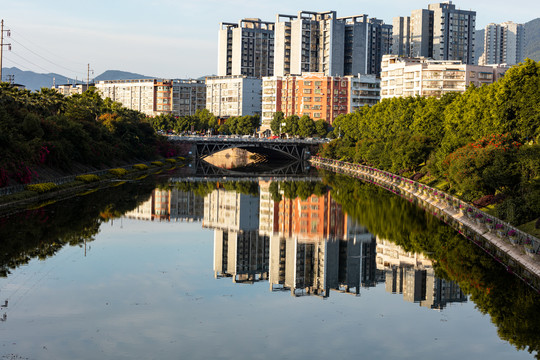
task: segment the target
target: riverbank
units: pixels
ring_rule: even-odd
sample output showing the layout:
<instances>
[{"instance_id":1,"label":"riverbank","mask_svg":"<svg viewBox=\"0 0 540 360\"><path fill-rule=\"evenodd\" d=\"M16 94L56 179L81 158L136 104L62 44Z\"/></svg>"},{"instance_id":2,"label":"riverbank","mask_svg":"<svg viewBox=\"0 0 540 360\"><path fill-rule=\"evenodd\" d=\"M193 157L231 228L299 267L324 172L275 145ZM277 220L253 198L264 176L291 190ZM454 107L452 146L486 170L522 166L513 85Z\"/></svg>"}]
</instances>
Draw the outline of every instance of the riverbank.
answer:
<instances>
[{"instance_id":1,"label":"riverbank","mask_svg":"<svg viewBox=\"0 0 540 360\"><path fill-rule=\"evenodd\" d=\"M185 158L179 157L176 159L170 158L162 161L158 160L154 161L127 165L121 167L106 169L51 179L47 182L13 186L0 189L0 216L20 211L30 207L34 208L38 208L54 202L68 198L73 196L95 191L120 184L126 181L139 180L151 174L157 174L164 170L172 170L179 166L184 166L184 162Z\"/></svg>"},{"instance_id":2,"label":"riverbank","mask_svg":"<svg viewBox=\"0 0 540 360\"><path fill-rule=\"evenodd\" d=\"M512 272L536 289L540 291L540 261L538 253L540 252L540 239L524 232L494 217L451 195L412 180L384 171L371 167L318 157L313 157L309 160L315 167L329 170L371 182L410 200L414 202L460 232L463 236L472 241Z\"/></svg>"}]
</instances>

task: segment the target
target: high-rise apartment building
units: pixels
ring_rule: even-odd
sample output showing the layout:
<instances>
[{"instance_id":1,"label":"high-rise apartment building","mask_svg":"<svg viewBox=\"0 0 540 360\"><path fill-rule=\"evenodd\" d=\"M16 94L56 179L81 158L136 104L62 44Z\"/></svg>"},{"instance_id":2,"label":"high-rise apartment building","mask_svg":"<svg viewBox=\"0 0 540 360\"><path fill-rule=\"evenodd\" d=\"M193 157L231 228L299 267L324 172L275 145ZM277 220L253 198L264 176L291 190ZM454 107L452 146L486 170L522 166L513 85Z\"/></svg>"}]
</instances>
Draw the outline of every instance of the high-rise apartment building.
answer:
<instances>
[{"instance_id":1,"label":"high-rise apartment building","mask_svg":"<svg viewBox=\"0 0 540 360\"><path fill-rule=\"evenodd\" d=\"M173 80L151 79L139 79L135 80L111 80L99 81L94 85L103 98L107 98L120 103L124 106L130 109L142 112L149 116L154 116L162 114L171 114L175 116L182 116L193 115L197 110L206 108L206 89L204 81L191 79L187 80L177 79Z\"/></svg>"},{"instance_id":2,"label":"high-rise apartment building","mask_svg":"<svg viewBox=\"0 0 540 360\"><path fill-rule=\"evenodd\" d=\"M299 11L297 15L286 15L280 14L276 15L275 32L275 43L274 74L278 76L289 74L300 74L304 72L323 72L327 74L339 74L343 72L341 60L343 52L343 45L337 47L336 43L340 32L336 27L338 25L336 11L321 12Z\"/></svg>"},{"instance_id":3,"label":"high-rise apartment building","mask_svg":"<svg viewBox=\"0 0 540 360\"><path fill-rule=\"evenodd\" d=\"M262 21L259 19L244 19L236 23L221 23L219 33L218 66L218 76L235 75L242 75L258 77L273 75L274 67L274 23Z\"/></svg>"},{"instance_id":4,"label":"high-rise apartment building","mask_svg":"<svg viewBox=\"0 0 540 360\"><path fill-rule=\"evenodd\" d=\"M523 24L518 24L511 22L504 22L506 23L496 24L492 23L486 26L485 31L484 48L484 52L479 61L479 65L492 64L503 64L514 65L524 60L524 28Z\"/></svg>"},{"instance_id":5,"label":"high-rise apartment building","mask_svg":"<svg viewBox=\"0 0 540 360\"><path fill-rule=\"evenodd\" d=\"M466 64L474 64L475 59L474 46L476 11L457 9L451 1L434 4L430 4L427 9L412 10L411 17L398 17L393 20L394 27L393 32L394 43L392 49L392 54L413 57L425 57L437 60L459 60Z\"/></svg>"},{"instance_id":6,"label":"high-rise apartment building","mask_svg":"<svg viewBox=\"0 0 540 360\"><path fill-rule=\"evenodd\" d=\"M411 28L410 23L410 17L394 17L393 22L392 47L391 54L402 56L408 56L410 53L410 43L411 39L410 32Z\"/></svg>"},{"instance_id":7,"label":"high-rise apartment building","mask_svg":"<svg viewBox=\"0 0 540 360\"><path fill-rule=\"evenodd\" d=\"M221 23L218 57L218 75L244 75L258 77L276 75L274 76L298 75L304 72L319 72L332 76L340 76L358 74L379 74L382 55L390 53L392 40L392 26L385 24L380 20L361 15L338 18L336 11L318 12L300 11L295 15L277 14L275 23L264 22L259 19L243 19L238 24L228 23ZM269 70L272 63L273 69Z\"/></svg>"},{"instance_id":8,"label":"high-rise apartment building","mask_svg":"<svg viewBox=\"0 0 540 360\"><path fill-rule=\"evenodd\" d=\"M449 92L465 92L467 87L472 84L476 86L493 83L502 77L509 67L500 65L484 66L465 64L457 60L435 60L423 58L407 58L394 55L387 55L383 57L381 77L381 98L416 96L432 96L439 97Z\"/></svg>"},{"instance_id":9,"label":"high-rise apartment building","mask_svg":"<svg viewBox=\"0 0 540 360\"><path fill-rule=\"evenodd\" d=\"M255 115L261 113L261 79L242 75L233 75L229 76L206 77L206 108L213 114L218 117L227 117L236 116Z\"/></svg>"},{"instance_id":10,"label":"high-rise apartment building","mask_svg":"<svg viewBox=\"0 0 540 360\"><path fill-rule=\"evenodd\" d=\"M264 129L269 128L274 115L278 111L283 112L285 117L292 115L302 116L307 115L315 121L323 119L332 124L333 120L341 114L347 114L365 105L371 106L380 100L380 80L374 75L342 76L328 76L323 73L304 73L300 76L276 76L263 78L262 118L261 122Z\"/></svg>"}]
</instances>

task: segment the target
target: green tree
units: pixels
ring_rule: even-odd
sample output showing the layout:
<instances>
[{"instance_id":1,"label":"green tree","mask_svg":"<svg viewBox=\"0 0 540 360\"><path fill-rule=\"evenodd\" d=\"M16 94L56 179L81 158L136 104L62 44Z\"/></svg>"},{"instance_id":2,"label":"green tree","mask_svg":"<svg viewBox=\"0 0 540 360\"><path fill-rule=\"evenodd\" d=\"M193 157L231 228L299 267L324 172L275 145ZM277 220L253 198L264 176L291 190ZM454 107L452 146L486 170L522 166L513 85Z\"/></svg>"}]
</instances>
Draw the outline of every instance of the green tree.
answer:
<instances>
[{"instance_id":1,"label":"green tree","mask_svg":"<svg viewBox=\"0 0 540 360\"><path fill-rule=\"evenodd\" d=\"M274 115L270 125L271 130L274 135L280 135L280 131L282 126L281 124L284 123L284 116L283 112L279 111L275 113L274 114Z\"/></svg>"},{"instance_id":2,"label":"green tree","mask_svg":"<svg viewBox=\"0 0 540 360\"><path fill-rule=\"evenodd\" d=\"M315 132L315 124L313 120L307 115L304 115L299 119L298 124L298 130L297 134L301 137L311 137Z\"/></svg>"},{"instance_id":3,"label":"green tree","mask_svg":"<svg viewBox=\"0 0 540 360\"><path fill-rule=\"evenodd\" d=\"M329 126L329 125L325 120L321 119L315 122L315 130L318 136L322 138L326 137L328 132Z\"/></svg>"}]
</instances>

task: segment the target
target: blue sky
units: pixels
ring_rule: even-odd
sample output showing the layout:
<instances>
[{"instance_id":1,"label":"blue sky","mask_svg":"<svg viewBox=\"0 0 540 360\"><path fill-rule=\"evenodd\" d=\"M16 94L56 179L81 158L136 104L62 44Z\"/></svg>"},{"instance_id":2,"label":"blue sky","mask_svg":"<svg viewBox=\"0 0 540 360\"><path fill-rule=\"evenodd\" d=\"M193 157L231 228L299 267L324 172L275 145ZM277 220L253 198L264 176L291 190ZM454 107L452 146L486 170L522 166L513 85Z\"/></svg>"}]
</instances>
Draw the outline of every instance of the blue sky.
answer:
<instances>
[{"instance_id":1,"label":"blue sky","mask_svg":"<svg viewBox=\"0 0 540 360\"><path fill-rule=\"evenodd\" d=\"M219 22L234 22L247 17L256 17L273 22L277 13L294 14L301 10L321 11L336 10L339 16L366 14L391 24L393 16L409 16L412 10L423 8L436 1L403 0L309 1L302 0L292 1L279 0L265 1L221 0L95 0L88 2L72 0L3 0L0 10L0 17L4 20L6 29L10 29L12 38L4 41L12 44L12 52L4 51L4 67L16 67L41 73L56 72L69 77L86 78L88 63L96 76L107 70L123 70L156 77L171 78L197 77L217 73L217 43ZM477 0L473 1L452 1L458 8L475 10L477 14L477 29L483 28L487 23L510 21L524 23L540 16L540 2L535 0L518 0L510 2L501 0Z\"/></svg>"}]
</instances>

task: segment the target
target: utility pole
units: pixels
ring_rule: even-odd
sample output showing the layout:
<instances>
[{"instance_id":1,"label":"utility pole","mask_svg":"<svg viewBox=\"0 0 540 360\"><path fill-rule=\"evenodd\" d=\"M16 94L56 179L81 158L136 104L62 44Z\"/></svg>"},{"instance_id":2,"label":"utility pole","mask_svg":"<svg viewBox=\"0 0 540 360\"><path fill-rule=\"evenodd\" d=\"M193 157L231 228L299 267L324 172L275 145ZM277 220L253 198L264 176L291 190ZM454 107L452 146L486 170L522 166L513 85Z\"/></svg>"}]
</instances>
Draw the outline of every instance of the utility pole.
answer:
<instances>
[{"instance_id":1,"label":"utility pole","mask_svg":"<svg viewBox=\"0 0 540 360\"><path fill-rule=\"evenodd\" d=\"M4 33L5 31L7 33L7 37L10 37L10 30L4 30L4 21L2 18L0 28L0 82L2 82L2 63L3 51L3 47L4 45L8 46L8 49L11 50L11 44L5 44L3 43Z\"/></svg>"},{"instance_id":2,"label":"utility pole","mask_svg":"<svg viewBox=\"0 0 540 360\"><path fill-rule=\"evenodd\" d=\"M91 71L93 75L95 71L90 69L90 64L88 64L87 71L87 75L86 90L88 90L89 86L89 77Z\"/></svg>"}]
</instances>

